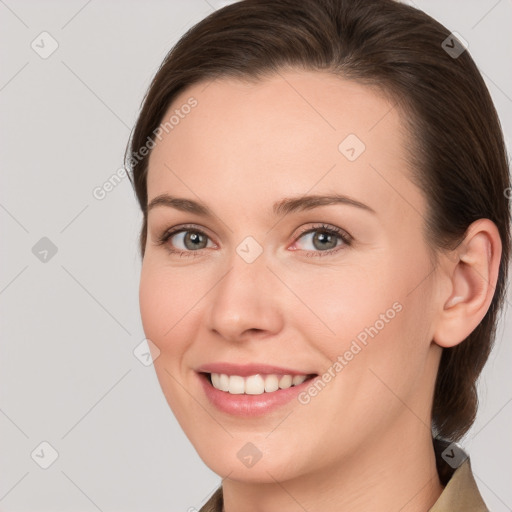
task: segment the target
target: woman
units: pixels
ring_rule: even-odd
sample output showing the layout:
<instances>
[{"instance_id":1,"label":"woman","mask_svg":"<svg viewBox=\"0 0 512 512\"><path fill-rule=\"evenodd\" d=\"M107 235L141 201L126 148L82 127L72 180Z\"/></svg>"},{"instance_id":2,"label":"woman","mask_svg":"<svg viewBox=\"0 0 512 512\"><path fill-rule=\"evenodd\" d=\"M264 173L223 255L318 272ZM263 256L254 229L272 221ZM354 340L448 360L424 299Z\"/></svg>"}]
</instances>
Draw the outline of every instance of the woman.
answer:
<instances>
[{"instance_id":1,"label":"woman","mask_svg":"<svg viewBox=\"0 0 512 512\"><path fill-rule=\"evenodd\" d=\"M165 397L183 429L205 463L224 480L202 511L430 511L487 510L471 473L470 461L457 444L474 421L477 405L475 382L490 352L505 288L510 245L507 160L498 118L487 89L463 42L423 12L390 0L244 0L217 11L188 31L170 52L150 85L130 142L127 161L142 212L140 304L144 332L160 356L153 362Z\"/></svg>"}]
</instances>

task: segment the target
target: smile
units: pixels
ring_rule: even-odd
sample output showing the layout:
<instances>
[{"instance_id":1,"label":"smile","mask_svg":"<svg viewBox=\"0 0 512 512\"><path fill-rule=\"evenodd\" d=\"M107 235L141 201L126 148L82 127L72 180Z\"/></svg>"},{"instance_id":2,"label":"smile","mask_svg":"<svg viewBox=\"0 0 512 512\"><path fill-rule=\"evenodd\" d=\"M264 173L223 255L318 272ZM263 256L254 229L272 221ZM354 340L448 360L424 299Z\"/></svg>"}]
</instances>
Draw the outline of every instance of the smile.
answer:
<instances>
[{"instance_id":1,"label":"smile","mask_svg":"<svg viewBox=\"0 0 512 512\"><path fill-rule=\"evenodd\" d=\"M296 402L297 395L319 375L263 374L257 374L244 376L219 373L198 373L199 381L206 397L213 406L221 412L236 416L247 417L266 415L287 404Z\"/></svg>"},{"instance_id":2,"label":"smile","mask_svg":"<svg viewBox=\"0 0 512 512\"><path fill-rule=\"evenodd\" d=\"M270 374L266 375L258 374L250 375L245 377L237 375L229 375L222 373L209 373L211 384L215 389L232 394L260 395L266 393L272 393L284 389L299 385L309 378L307 375L294 375L288 374L282 375Z\"/></svg>"}]
</instances>

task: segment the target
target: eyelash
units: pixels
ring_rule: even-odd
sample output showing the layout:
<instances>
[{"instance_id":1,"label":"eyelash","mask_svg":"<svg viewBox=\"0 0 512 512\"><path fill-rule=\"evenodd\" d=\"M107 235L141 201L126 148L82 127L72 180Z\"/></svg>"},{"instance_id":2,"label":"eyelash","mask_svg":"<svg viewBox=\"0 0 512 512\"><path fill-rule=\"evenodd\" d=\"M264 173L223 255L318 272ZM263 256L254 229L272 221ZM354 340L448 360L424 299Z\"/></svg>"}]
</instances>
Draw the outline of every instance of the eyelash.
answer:
<instances>
[{"instance_id":1,"label":"eyelash","mask_svg":"<svg viewBox=\"0 0 512 512\"><path fill-rule=\"evenodd\" d=\"M337 236L343 243L345 247L351 246L353 240L351 236L343 230L334 226L319 224L303 231L296 237L295 242L305 235L317 231L331 235ZM156 245L160 246L166 244L171 237L179 233L188 231L200 234L208 238L209 239L208 235L194 225L183 225L177 228L165 231L157 240ZM186 250L188 251L177 250L168 246L167 248L170 253L188 257L191 256L193 257L201 255L205 248L194 251ZM304 251L313 256L327 256L338 252L343 249L343 245L324 251Z\"/></svg>"}]
</instances>

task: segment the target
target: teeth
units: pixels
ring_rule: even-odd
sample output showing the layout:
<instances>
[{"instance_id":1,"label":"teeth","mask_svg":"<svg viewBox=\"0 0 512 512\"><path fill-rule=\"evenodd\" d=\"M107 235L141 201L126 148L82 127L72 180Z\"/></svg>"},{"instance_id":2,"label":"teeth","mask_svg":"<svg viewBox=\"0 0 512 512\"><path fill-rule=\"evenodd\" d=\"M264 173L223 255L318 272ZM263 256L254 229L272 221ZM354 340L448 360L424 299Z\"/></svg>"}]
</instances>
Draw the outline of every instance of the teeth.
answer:
<instances>
[{"instance_id":1,"label":"teeth","mask_svg":"<svg viewBox=\"0 0 512 512\"><path fill-rule=\"evenodd\" d=\"M218 389L219 389L226 392L229 390L229 377L225 374L221 374L219 380L219 385ZM212 373L212 377L213 379L213 375Z\"/></svg>"},{"instance_id":2,"label":"teeth","mask_svg":"<svg viewBox=\"0 0 512 512\"><path fill-rule=\"evenodd\" d=\"M258 395L264 393L265 389L263 376L259 375L255 375L245 378L245 394Z\"/></svg>"},{"instance_id":3,"label":"teeth","mask_svg":"<svg viewBox=\"0 0 512 512\"><path fill-rule=\"evenodd\" d=\"M291 375L283 375L279 381L279 387L282 389L286 389L292 386L292 382L293 378Z\"/></svg>"},{"instance_id":4,"label":"teeth","mask_svg":"<svg viewBox=\"0 0 512 512\"><path fill-rule=\"evenodd\" d=\"M211 377L213 386L217 389L220 389L220 379L221 375L219 374L213 374L212 372Z\"/></svg>"},{"instance_id":5,"label":"teeth","mask_svg":"<svg viewBox=\"0 0 512 512\"><path fill-rule=\"evenodd\" d=\"M279 380L277 376L275 375L268 375L265 379L265 392L273 392L278 390L279 388Z\"/></svg>"},{"instance_id":6,"label":"teeth","mask_svg":"<svg viewBox=\"0 0 512 512\"><path fill-rule=\"evenodd\" d=\"M285 375L279 376L274 374L266 375L257 374L245 377L234 375L211 373L211 379L213 387L219 390L234 394L242 394L259 395L265 393L270 393L282 389L286 389L301 384L307 379L307 375Z\"/></svg>"},{"instance_id":7,"label":"teeth","mask_svg":"<svg viewBox=\"0 0 512 512\"><path fill-rule=\"evenodd\" d=\"M245 382L243 377L234 375L229 377L229 382L228 391L232 394L244 394L245 390Z\"/></svg>"},{"instance_id":8,"label":"teeth","mask_svg":"<svg viewBox=\"0 0 512 512\"><path fill-rule=\"evenodd\" d=\"M302 383L306 380L306 376L302 375L297 375L293 377L292 382L292 383L294 386L298 385Z\"/></svg>"}]
</instances>

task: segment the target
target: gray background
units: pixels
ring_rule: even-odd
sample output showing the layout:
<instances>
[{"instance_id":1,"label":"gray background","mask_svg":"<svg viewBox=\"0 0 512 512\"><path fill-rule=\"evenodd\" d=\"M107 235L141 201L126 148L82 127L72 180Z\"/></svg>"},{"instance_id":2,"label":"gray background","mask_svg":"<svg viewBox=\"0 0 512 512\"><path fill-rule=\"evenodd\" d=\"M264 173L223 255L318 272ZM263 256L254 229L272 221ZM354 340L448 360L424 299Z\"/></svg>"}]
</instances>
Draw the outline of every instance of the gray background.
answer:
<instances>
[{"instance_id":1,"label":"gray background","mask_svg":"<svg viewBox=\"0 0 512 512\"><path fill-rule=\"evenodd\" d=\"M144 338L138 310L138 283L140 268L137 240L141 217L129 182L125 177L103 200L94 199L93 192L122 167L124 148L145 90L167 51L189 27L226 2L198 0L136 2L104 1L0 1L1 37L0 103L2 124L0 207L2 261L0 266L1 346L0 369L0 511L185 511L200 507L221 480L204 465L180 429L166 403L151 365L146 366L132 353ZM510 377L512 317L509 310L498 331L497 343L479 386L481 402L477 422L462 445L470 452L478 486L493 512L512 510L512 381ZM417 0L413 3L464 37L497 105L509 148L512 125L512 79L510 65L512 54L512 4L511 0L437 1ZM46 59L30 47L33 40L47 51L52 40L37 38L45 30L60 46ZM60 455L47 470L38 465L51 462L51 451L39 444L46 440ZM48 241L41 238L47 237L58 251L53 255Z\"/></svg>"}]
</instances>

